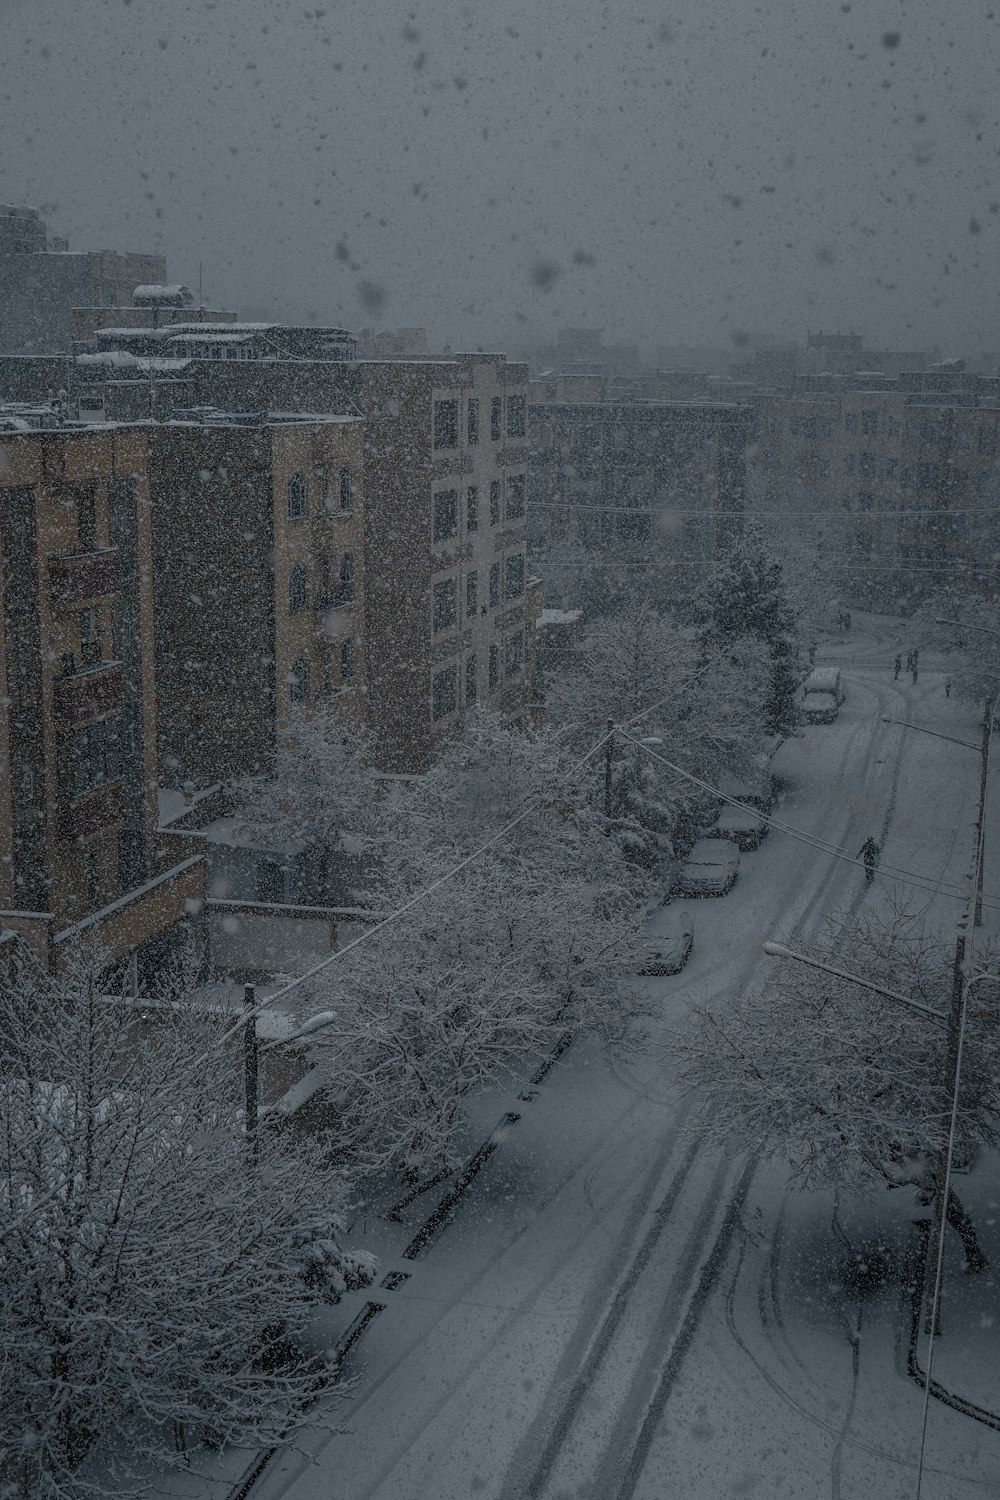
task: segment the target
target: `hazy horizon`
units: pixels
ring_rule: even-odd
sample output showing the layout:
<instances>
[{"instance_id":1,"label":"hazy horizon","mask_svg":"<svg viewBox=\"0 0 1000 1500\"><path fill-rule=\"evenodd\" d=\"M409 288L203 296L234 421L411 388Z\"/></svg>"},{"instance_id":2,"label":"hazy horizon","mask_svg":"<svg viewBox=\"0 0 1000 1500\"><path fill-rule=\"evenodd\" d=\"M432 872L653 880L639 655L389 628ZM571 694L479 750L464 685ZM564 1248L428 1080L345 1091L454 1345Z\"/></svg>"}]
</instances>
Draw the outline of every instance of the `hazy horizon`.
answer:
<instances>
[{"instance_id":1,"label":"hazy horizon","mask_svg":"<svg viewBox=\"0 0 1000 1500\"><path fill-rule=\"evenodd\" d=\"M635 1L538 6L519 0L494 8L375 4L362 16L328 0L292 8L271 0L191 0L166 9L152 0L97 0L85 9L63 0L0 0L5 37L0 86L6 118L20 122L0 168L0 199L35 204L71 246L164 252L170 278L196 287L202 264L205 302L251 316L358 326L426 325L436 345L529 348L563 325L602 327L608 342L637 342L647 358L662 345L727 346L759 341L803 343L807 330L860 331L872 348L939 349L977 359L1000 346L997 330L997 19L984 5L946 16L930 1L823 5L806 17L790 0L769 0L750 13L735 0L680 0L656 15Z\"/></svg>"}]
</instances>

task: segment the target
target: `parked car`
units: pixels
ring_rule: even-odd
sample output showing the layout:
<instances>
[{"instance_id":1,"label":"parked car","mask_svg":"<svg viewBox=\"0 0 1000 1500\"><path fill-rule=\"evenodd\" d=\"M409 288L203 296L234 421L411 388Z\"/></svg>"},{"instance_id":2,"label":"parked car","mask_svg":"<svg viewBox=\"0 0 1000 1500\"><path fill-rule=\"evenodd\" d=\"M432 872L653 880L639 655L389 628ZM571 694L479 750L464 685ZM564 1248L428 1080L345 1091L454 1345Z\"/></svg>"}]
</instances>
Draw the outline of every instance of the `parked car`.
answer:
<instances>
[{"instance_id":1,"label":"parked car","mask_svg":"<svg viewBox=\"0 0 1000 1500\"><path fill-rule=\"evenodd\" d=\"M665 975L681 972L693 948L693 920L690 913L683 907L668 906L652 918L655 929L642 943L636 972L642 975Z\"/></svg>"},{"instance_id":2,"label":"parked car","mask_svg":"<svg viewBox=\"0 0 1000 1500\"><path fill-rule=\"evenodd\" d=\"M810 723L831 723L836 720L839 710L839 702L834 694L823 691L805 693L802 702L802 711L805 722Z\"/></svg>"},{"instance_id":3,"label":"parked car","mask_svg":"<svg viewBox=\"0 0 1000 1500\"><path fill-rule=\"evenodd\" d=\"M719 837L731 840L741 850L752 850L757 848L768 831L768 825L765 821L750 810L730 806L723 809L713 831Z\"/></svg>"},{"instance_id":4,"label":"parked car","mask_svg":"<svg viewBox=\"0 0 1000 1500\"><path fill-rule=\"evenodd\" d=\"M740 856L734 843L727 838L703 838L695 843L681 868L678 880L679 889L686 894L723 894L731 888L738 876Z\"/></svg>"}]
</instances>

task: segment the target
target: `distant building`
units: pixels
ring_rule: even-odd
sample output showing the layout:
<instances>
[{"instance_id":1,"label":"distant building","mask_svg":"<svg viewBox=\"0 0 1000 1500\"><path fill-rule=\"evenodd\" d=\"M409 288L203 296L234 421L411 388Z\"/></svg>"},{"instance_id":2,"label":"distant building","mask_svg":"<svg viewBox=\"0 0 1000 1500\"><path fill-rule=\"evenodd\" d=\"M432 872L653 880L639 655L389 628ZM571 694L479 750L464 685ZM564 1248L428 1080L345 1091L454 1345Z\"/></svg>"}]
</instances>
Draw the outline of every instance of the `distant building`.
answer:
<instances>
[{"instance_id":1,"label":"distant building","mask_svg":"<svg viewBox=\"0 0 1000 1500\"><path fill-rule=\"evenodd\" d=\"M760 393L756 401L757 433L749 475L750 510L759 507L779 527L784 513L804 535L821 529L829 561L846 566L860 594L913 594L953 576L955 564L991 573L1000 543L1000 378L942 368L897 375L801 376L790 393Z\"/></svg>"},{"instance_id":2,"label":"distant building","mask_svg":"<svg viewBox=\"0 0 1000 1500\"><path fill-rule=\"evenodd\" d=\"M96 931L112 959L150 969L180 942L205 893L201 856L177 841L168 853L156 841L156 746L150 516L145 430L128 429L80 430L57 423L33 430L6 430L0 413L0 574L3 681L0 716L0 930L22 934L49 965L58 966L70 938L82 928Z\"/></svg>"},{"instance_id":3,"label":"distant building","mask_svg":"<svg viewBox=\"0 0 1000 1500\"><path fill-rule=\"evenodd\" d=\"M406 327L393 330L377 331L369 326L359 330L357 337L357 353L359 358L366 359L383 358L402 359L426 357L428 353L427 330L422 327Z\"/></svg>"},{"instance_id":4,"label":"distant building","mask_svg":"<svg viewBox=\"0 0 1000 1500\"><path fill-rule=\"evenodd\" d=\"M535 546L558 540L606 553L614 549L644 548L657 535L667 544L678 565L698 567L714 559L742 517L745 495L746 445L754 423L753 409L745 405L643 401L533 404L530 409L531 482L531 539Z\"/></svg>"},{"instance_id":5,"label":"distant building","mask_svg":"<svg viewBox=\"0 0 1000 1500\"><path fill-rule=\"evenodd\" d=\"M141 284L162 283L166 280L165 261L161 255L109 251L70 252L65 241L51 237L37 209L0 204L0 353L52 354L69 351L73 337L73 309L85 306L115 307L131 300L134 288Z\"/></svg>"},{"instance_id":6,"label":"distant building","mask_svg":"<svg viewBox=\"0 0 1000 1500\"><path fill-rule=\"evenodd\" d=\"M174 325L182 325L187 328L208 324L230 325L236 322L236 313L194 306L194 295L187 287L180 285L139 285L132 292L131 304L113 308L104 305L73 308L72 317L73 353L94 352L98 347L97 330L115 329L125 333L140 329L156 330Z\"/></svg>"}]
</instances>

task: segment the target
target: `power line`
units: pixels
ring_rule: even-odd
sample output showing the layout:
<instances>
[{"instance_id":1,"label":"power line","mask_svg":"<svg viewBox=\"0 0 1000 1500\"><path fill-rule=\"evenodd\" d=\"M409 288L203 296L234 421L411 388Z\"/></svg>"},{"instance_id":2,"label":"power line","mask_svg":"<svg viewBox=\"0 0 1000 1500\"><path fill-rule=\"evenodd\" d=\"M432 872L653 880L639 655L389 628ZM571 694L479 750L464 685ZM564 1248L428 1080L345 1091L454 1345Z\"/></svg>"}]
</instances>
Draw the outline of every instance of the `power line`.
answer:
<instances>
[{"instance_id":1,"label":"power line","mask_svg":"<svg viewBox=\"0 0 1000 1500\"><path fill-rule=\"evenodd\" d=\"M531 500L529 510L599 511L609 514L631 514L649 516L664 514L713 520L739 515L751 518L756 516L807 517L820 521L841 517L842 509L816 508L800 509L780 507L763 507L747 504L735 510L708 507L694 508L675 507L668 502L656 502L646 506L624 506L612 502L596 503L567 500L543 501ZM998 513L996 504L969 507L893 508L860 508L842 513L853 517L862 516L936 517L942 519L952 516Z\"/></svg>"},{"instance_id":2,"label":"power line","mask_svg":"<svg viewBox=\"0 0 1000 1500\"><path fill-rule=\"evenodd\" d=\"M863 862L839 846L785 824L725 793L705 780L677 765L656 752L648 744L636 739L619 726L622 736L645 751L648 755L688 781L730 805L751 813L767 825L834 858L863 868ZM951 899L968 901L968 893L933 883L930 878L880 863L879 872L921 890L943 895ZM1000 901L984 898L984 904L1000 911Z\"/></svg>"}]
</instances>

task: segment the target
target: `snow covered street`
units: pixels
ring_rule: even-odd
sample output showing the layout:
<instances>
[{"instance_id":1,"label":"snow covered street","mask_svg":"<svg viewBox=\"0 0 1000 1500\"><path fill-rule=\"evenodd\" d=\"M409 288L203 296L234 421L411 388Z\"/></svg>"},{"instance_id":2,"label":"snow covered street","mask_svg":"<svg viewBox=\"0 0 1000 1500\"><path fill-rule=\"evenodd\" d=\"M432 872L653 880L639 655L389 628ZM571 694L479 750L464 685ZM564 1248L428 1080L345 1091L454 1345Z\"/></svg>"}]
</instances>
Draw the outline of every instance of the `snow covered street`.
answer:
<instances>
[{"instance_id":1,"label":"snow covered street","mask_svg":"<svg viewBox=\"0 0 1000 1500\"><path fill-rule=\"evenodd\" d=\"M430 1211L426 1201L410 1207L408 1222L388 1236L381 1269L407 1272L350 1358L357 1394L337 1415L343 1430L276 1458L252 1493L255 1500L401 1500L538 1497L783 1496L911 1494L923 1391L905 1374L906 1266L914 1197L907 1189L863 1204L844 1202L834 1226L832 1196L788 1191L781 1168L713 1158L684 1128L689 1108L671 1059L671 1036L695 1001L721 1008L765 971L764 939L807 939L827 915L901 896L947 936L963 907L944 890L968 889L978 791L979 758L961 747L881 721L896 717L975 741L976 714L945 695L931 663L916 687L893 681L889 648L845 646L835 659L844 669L847 699L835 724L809 728L782 748L776 766L787 786L774 818L853 855L870 832L881 842L884 866L918 876L918 886L881 878L869 889L859 866L776 831L743 859L740 880L726 898L694 901L694 955L681 975L636 980L655 994L659 1012L642 1055L615 1061L590 1040L573 1045L531 1097L489 1102L483 1131L506 1107L520 1116L437 1238L413 1261L400 1258L401 1248ZM934 1401L930 1413L928 1494L945 1497L998 1493L1000 1436ZM884 1259L859 1297L842 1277L849 1243ZM947 1282L940 1373L956 1371L963 1323L949 1317ZM990 1272L967 1286L974 1307L991 1318L996 1287ZM366 1242L377 1248L386 1231L370 1225Z\"/></svg>"}]
</instances>

